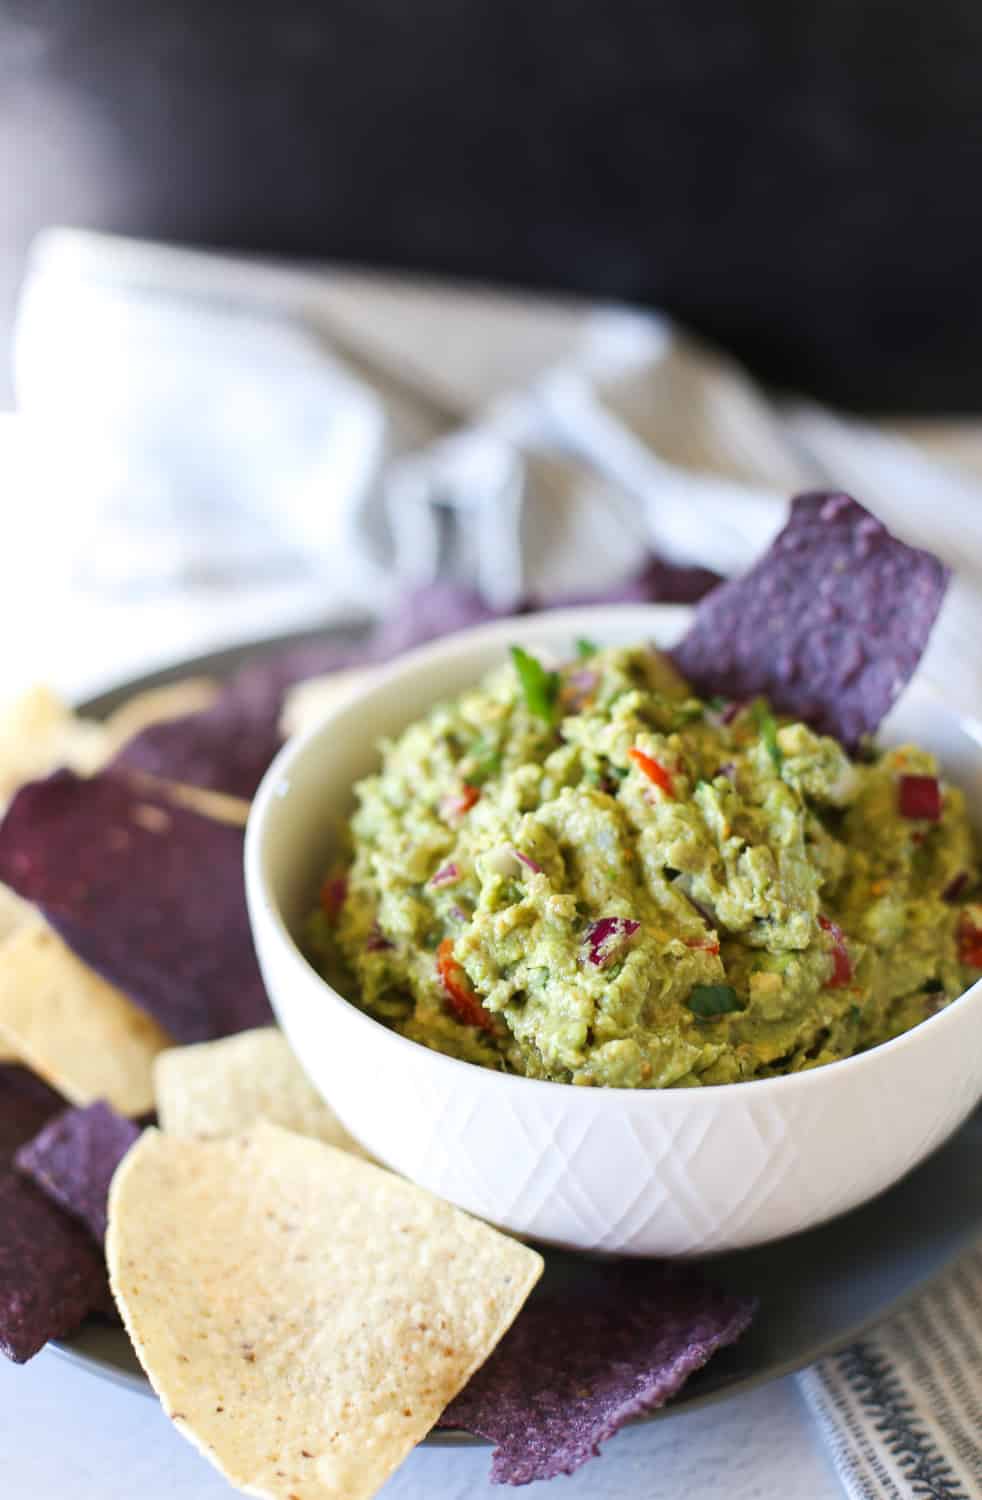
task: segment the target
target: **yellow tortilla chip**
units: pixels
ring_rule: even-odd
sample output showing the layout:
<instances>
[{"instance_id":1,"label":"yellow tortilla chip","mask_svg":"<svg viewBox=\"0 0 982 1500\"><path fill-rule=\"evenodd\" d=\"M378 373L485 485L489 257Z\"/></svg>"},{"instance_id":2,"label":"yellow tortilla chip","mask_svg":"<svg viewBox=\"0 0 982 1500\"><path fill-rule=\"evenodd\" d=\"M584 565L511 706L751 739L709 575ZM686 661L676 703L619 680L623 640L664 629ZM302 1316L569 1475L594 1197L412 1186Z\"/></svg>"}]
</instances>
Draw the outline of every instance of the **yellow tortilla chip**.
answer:
<instances>
[{"instance_id":1,"label":"yellow tortilla chip","mask_svg":"<svg viewBox=\"0 0 982 1500\"><path fill-rule=\"evenodd\" d=\"M51 689L39 684L0 710L0 807L4 804L24 782L46 775L65 765L82 774L91 774L107 757L107 740L104 725L76 716Z\"/></svg>"},{"instance_id":2,"label":"yellow tortilla chip","mask_svg":"<svg viewBox=\"0 0 982 1500\"><path fill-rule=\"evenodd\" d=\"M103 1098L122 1114L139 1115L153 1108L152 1062L155 1055L173 1040L125 996L83 964L39 917L33 916L0 945L0 1043L74 1104L83 1106Z\"/></svg>"},{"instance_id":3,"label":"yellow tortilla chip","mask_svg":"<svg viewBox=\"0 0 982 1500\"><path fill-rule=\"evenodd\" d=\"M244 827L248 819L251 803L242 798L214 790L172 781L141 771L128 771L129 776L152 792L161 792L173 801L214 820Z\"/></svg>"},{"instance_id":4,"label":"yellow tortilla chip","mask_svg":"<svg viewBox=\"0 0 982 1500\"><path fill-rule=\"evenodd\" d=\"M17 896L9 887L0 882L0 944L9 937L20 927L35 916L34 908Z\"/></svg>"},{"instance_id":5,"label":"yellow tortilla chip","mask_svg":"<svg viewBox=\"0 0 982 1500\"><path fill-rule=\"evenodd\" d=\"M287 692L280 717L280 730L286 738L302 732L320 721L331 710L370 682L375 674L375 668L355 668L308 679L297 684Z\"/></svg>"},{"instance_id":6,"label":"yellow tortilla chip","mask_svg":"<svg viewBox=\"0 0 982 1500\"><path fill-rule=\"evenodd\" d=\"M135 694L109 715L105 722L105 729L110 748L110 754L115 754L126 742L151 725L202 711L214 701L220 690L220 684L213 678L200 676L187 678Z\"/></svg>"},{"instance_id":7,"label":"yellow tortilla chip","mask_svg":"<svg viewBox=\"0 0 982 1500\"><path fill-rule=\"evenodd\" d=\"M102 723L77 716L48 687L35 686L0 712L0 809L21 785L63 766L89 776L106 764L131 737L152 724L206 709L220 690L217 681L199 676L134 695ZM250 803L238 797L143 775L148 785L165 789L176 801L217 820L244 827Z\"/></svg>"},{"instance_id":8,"label":"yellow tortilla chip","mask_svg":"<svg viewBox=\"0 0 982 1500\"><path fill-rule=\"evenodd\" d=\"M542 1271L541 1256L396 1176L318 1142L261 1123L247 1134L218 1141L195 1141L147 1130L123 1160L110 1189L107 1256L113 1290L138 1357L173 1423L229 1480L247 1494L273 1500L368 1500L423 1436L508 1329Z\"/></svg>"},{"instance_id":9,"label":"yellow tortilla chip","mask_svg":"<svg viewBox=\"0 0 982 1500\"><path fill-rule=\"evenodd\" d=\"M3 944L16 930L35 915L34 909L20 898L6 886L0 883L0 952ZM0 1064L18 1061L18 1055L11 1046L0 1038Z\"/></svg>"},{"instance_id":10,"label":"yellow tortilla chip","mask_svg":"<svg viewBox=\"0 0 982 1500\"><path fill-rule=\"evenodd\" d=\"M363 1156L368 1155L347 1132L307 1078L280 1029L269 1027L248 1031L220 1040L161 1051L154 1061L153 1076L158 1118L164 1132L186 1136L218 1137L242 1133L261 1119Z\"/></svg>"}]
</instances>

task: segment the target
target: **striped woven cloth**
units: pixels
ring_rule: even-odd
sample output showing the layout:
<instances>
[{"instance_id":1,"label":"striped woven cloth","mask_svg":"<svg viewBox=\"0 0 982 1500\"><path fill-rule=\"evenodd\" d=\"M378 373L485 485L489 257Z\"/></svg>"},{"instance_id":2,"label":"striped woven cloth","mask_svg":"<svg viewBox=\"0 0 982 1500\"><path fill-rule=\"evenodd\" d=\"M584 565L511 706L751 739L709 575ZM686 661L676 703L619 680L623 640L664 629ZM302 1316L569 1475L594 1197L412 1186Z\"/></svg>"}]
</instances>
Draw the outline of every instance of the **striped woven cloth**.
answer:
<instances>
[{"instance_id":1,"label":"striped woven cloth","mask_svg":"<svg viewBox=\"0 0 982 1500\"><path fill-rule=\"evenodd\" d=\"M982 1500L982 1249L969 1254L905 1310L855 1346L810 1368L799 1376L800 1386L829 1446L847 1494L857 1500Z\"/></svg>"}]
</instances>

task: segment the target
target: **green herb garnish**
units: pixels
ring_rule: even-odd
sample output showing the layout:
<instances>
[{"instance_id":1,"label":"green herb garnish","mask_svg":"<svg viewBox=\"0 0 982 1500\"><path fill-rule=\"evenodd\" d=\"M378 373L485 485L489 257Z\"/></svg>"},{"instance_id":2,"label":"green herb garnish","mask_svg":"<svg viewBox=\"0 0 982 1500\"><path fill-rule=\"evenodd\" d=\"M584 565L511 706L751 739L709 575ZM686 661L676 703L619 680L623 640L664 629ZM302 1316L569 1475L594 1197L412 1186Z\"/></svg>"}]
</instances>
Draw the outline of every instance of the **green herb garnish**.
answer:
<instances>
[{"instance_id":1,"label":"green herb garnish","mask_svg":"<svg viewBox=\"0 0 982 1500\"><path fill-rule=\"evenodd\" d=\"M850 1008L849 1014L851 1019L854 1023L859 1024L862 1014L859 1006L853 1004Z\"/></svg>"},{"instance_id":2,"label":"green herb garnish","mask_svg":"<svg viewBox=\"0 0 982 1500\"><path fill-rule=\"evenodd\" d=\"M518 646L512 645L510 652L529 713L552 725L555 719L560 683L559 673L549 671L534 657Z\"/></svg>"},{"instance_id":3,"label":"green herb garnish","mask_svg":"<svg viewBox=\"0 0 982 1500\"><path fill-rule=\"evenodd\" d=\"M758 729L761 739L776 770L780 772L784 760L777 738L777 723L765 699L758 697L751 706L751 712Z\"/></svg>"},{"instance_id":4,"label":"green herb garnish","mask_svg":"<svg viewBox=\"0 0 982 1500\"><path fill-rule=\"evenodd\" d=\"M719 984L696 985L689 994L686 1003L692 1012L701 1018L709 1018L736 1011L741 1009L736 992L731 986Z\"/></svg>"},{"instance_id":5,"label":"green herb garnish","mask_svg":"<svg viewBox=\"0 0 982 1500\"><path fill-rule=\"evenodd\" d=\"M576 654L579 659L584 660L589 658L596 654L599 648L596 643L585 637L581 637L576 640L575 644Z\"/></svg>"}]
</instances>

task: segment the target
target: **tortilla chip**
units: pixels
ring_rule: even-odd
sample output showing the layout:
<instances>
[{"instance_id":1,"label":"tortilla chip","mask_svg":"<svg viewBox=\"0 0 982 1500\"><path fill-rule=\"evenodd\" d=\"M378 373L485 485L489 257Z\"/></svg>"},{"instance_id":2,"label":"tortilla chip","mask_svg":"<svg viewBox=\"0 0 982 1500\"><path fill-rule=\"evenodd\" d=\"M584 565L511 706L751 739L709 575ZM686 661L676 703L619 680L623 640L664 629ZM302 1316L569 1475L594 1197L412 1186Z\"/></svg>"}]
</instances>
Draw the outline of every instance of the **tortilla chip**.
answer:
<instances>
[{"instance_id":1,"label":"tortilla chip","mask_svg":"<svg viewBox=\"0 0 982 1500\"><path fill-rule=\"evenodd\" d=\"M86 1226L95 1240L101 1245L106 1235L108 1193L112 1177L121 1160L140 1135L141 1128L101 1101L87 1107L67 1110L53 1118L36 1137L18 1150L14 1159L16 1169L29 1178L55 1203Z\"/></svg>"},{"instance_id":2,"label":"tortilla chip","mask_svg":"<svg viewBox=\"0 0 982 1500\"><path fill-rule=\"evenodd\" d=\"M12 1161L18 1148L37 1134L47 1121L63 1107L63 1101L30 1073L20 1067L0 1066L0 1352L19 1363L34 1356L49 1340L73 1333L90 1311L106 1306L106 1274L102 1255L86 1231L15 1170Z\"/></svg>"},{"instance_id":3,"label":"tortilla chip","mask_svg":"<svg viewBox=\"0 0 982 1500\"><path fill-rule=\"evenodd\" d=\"M639 572L600 593L582 593L549 601L548 608L562 608L609 604L656 603L694 604L722 582L721 575L703 567L677 564L652 553Z\"/></svg>"},{"instance_id":4,"label":"tortilla chip","mask_svg":"<svg viewBox=\"0 0 982 1500\"><path fill-rule=\"evenodd\" d=\"M140 1115L153 1107L152 1058L173 1040L143 1011L78 959L52 930L35 916L0 945L0 1040L22 1061L72 1103L82 1106L104 1098L123 1114Z\"/></svg>"},{"instance_id":5,"label":"tortilla chip","mask_svg":"<svg viewBox=\"0 0 982 1500\"><path fill-rule=\"evenodd\" d=\"M32 919L35 915L32 908L5 885L0 884L0 946L26 921ZM17 1053L0 1038L0 1063L17 1061Z\"/></svg>"},{"instance_id":6,"label":"tortilla chip","mask_svg":"<svg viewBox=\"0 0 982 1500\"><path fill-rule=\"evenodd\" d=\"M857 502L842 494L817 493L798 496L792 503L791 518L763 558L744 577L715 589L698 608L692 628L671 654L679 670L704 695L719 693L736 700L765 695L778 711L800 719L854 747L875 730L917 668L949 582L948 570L935 556L902 543Z\"/></svg>"},{"instance_id":7,"label":"tortilla chip","mask_svg":"<svg viewBox=\"0 0 982 1500\"><path fill-rule=\"evenodd\" d=\"M214 1142L193 1141L148 1130L126 1157L111 1185L107 1252L113 1289L138 1356L172 1421L233 1484L270 1500L361 1500L372 1495L432 1426L448 1401L489 1354L516 1315L543 1268L539 1255L390 1173L322 1144L263 1123L245 1135Z\"/></svg>"},{"instance_id":8,"label":"tortilla chip","mask_svg":"<svg viewBox=\"0 0 982 1500\"><path fill-rule=\"evenodd\" d=\"M244 897L242 831L177 805L172 798L138 785L122 772L107 770L85 781L66 771L20 789L0 826L0 878L37 906L76 955L155 1019L176 1043L202 1041L269 1023L272 1016L254 953Z\"/></svg>"},{"instance_id":9,"label":"tortilla chip","mask_svg":"<svg viewBox=\"0 0 982 1500\"><path fill-rule=\"evenodd\" d=\"M305 731L322 720L329 712L370 683L374 674L371 668L357 668L337 672L300 682L287 691L280 718L280 731L285 738Z\"/></svg>"},{"instance_id":10,"label":"tortilla chip","mask_svg":"<svg viewBox=\"0 0 982 1500\"><path fill-rule=\"evenodd\" d=\"M300 657L290 650L251 662L230 679L216 699L204 710L149 726L129 741L120 751L114 764L184 785L204 788L249 800L282 742L279 721L284 695L298 669L304 676L307 664L318 657L305 647Z\"/></svg>"},{"instance_id":11,"label":"tortilla chip","mask_svg":"<svg viewBox=\"0 0 982 1500\"><path fill-rule=\"evenodd\" d=\"M160 779L147 773L129 772L133 783L206 817L238 827L244 828L248 820L251 804L244 799L208 789Z\"/></svg>"},{"instance_id":12,"label":"tortilla chip","mask_svg":"<svg viewBox=\"0 0 982 1500\"><path fill-rule=\"evenodd\" d=\"M38 684L0 710L0 807L4 804L23 783L47 774L59 766L68 766L86 775L101 764L107 753L105 730L101 724L77 717L50 688Z\"/></svg>"},{"instance_id":13,"label":"tortilla chip","mask_svg":"<svg viewBox=\"0 0 982 1500\"><path fill-rule=\"evenodd\" d=\"M113 754L131 739L152 725L168 721L202 711L212 704L221 691L219 682L212 677L198 676L184 679L137 693L129 698L106 718L104 723L109 755Z\"/></svg>"},{"instance_id":14,"label":"tortilla chip","mask_svg":"<svg viewBox=\"0 0 982 1500\"><path fill-rule=\"evenodd\" d=\"M280 1029L268 1026L225 1039L161 1052L154 1062L154 1085L159 1123L164 1132L185 1136L218 1137L242 1133L261 1119L359 1155L368 1156L346 1131L309 1081Z\"/></svg>"},{"instance_id":15,"label":"tortilla chip","mask_svg":"<svg viewBox=\"0 0 982 1500\"><path fill-rule=\"evenodd\" d=\"M711 1288L692 1268L649 1262L579 1263L573 1285L545 1289L534 1297L494 1353L446 1410L439 1425L463 1429L496 1443L490 1479L496 1483L521 1484L574 1472L629 1420L664 1405L717 1350L735 1341L749 1325L756 1307L754 1299L735 1297Z\"/></svg>"}]
</instances>

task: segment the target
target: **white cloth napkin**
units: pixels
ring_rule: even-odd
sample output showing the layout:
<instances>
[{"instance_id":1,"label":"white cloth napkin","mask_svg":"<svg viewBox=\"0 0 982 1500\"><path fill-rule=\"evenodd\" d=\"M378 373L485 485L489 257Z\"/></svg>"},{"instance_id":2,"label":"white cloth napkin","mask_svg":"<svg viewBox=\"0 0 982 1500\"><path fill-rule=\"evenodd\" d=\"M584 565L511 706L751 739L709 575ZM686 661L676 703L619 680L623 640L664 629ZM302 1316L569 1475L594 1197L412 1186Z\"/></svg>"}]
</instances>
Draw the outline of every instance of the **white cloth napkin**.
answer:
<instances>
[{"instance_id":1,"label":"white cloth napkin","mask_svg":"<svg viewBox=\"0 0 982 1500\"><path fill-rule=\"evenodd\" d=\"M524 597L597 592L633 571L648 549L732 574L745 568L781 527L789 493L811 487L842 487L873 508L899 535L940 553L957 571L922 669L965 712L982 712L982 423L865 423L761 390L742 369L653 313L534 299L327 270L297 270L58 230L39 244L21 302L15 361L20 420L41 437L35 505L53 533L67 537L72 567L107 591L190 590L209 580L242 600L256 634L272 575L322 607L384 609L403 586L448 576L479 588L494 606L507 607ZM976 1255L888 1327L801 1378L850 1496L982 1498L982 1255Z\"/></svg>"}]
</instances>

